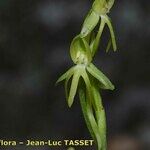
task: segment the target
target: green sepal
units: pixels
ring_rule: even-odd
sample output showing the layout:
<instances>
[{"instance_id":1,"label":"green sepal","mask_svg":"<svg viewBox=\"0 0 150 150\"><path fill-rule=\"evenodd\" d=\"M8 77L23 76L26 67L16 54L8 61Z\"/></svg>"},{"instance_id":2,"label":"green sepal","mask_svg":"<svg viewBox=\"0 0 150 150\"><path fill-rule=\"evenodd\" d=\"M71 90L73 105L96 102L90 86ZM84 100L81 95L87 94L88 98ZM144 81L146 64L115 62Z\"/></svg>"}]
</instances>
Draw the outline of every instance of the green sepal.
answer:
<instances>
[{"instance_id":1,"label":"green sepal","mask_svg":"<svg viewBox=\"0 0 150 150\"><path fill-rule=\"evenodd\" d=\"M80 37L80 35L77 35L73 40L70 47L70 54L72 59L75 64L77 64L80 59L80 58L82 54L84 58L87 59L88 62L91 62L92 59L91 52L89 45L85 39Z\"/></svg>"},{"instance_id":2,"label":"green sepal","mask_svg":"<svg viewBox=\"0 0 150 150\"><path fill-rule=\"evenodd\" d=\"M98 69L91 63L87 68L88 72L99 81L101 86L99 86L103 89L105 89L114 90L114 86L108 78Z\"/></svg>"},{"instance_id":3,"label":"green sepal","mask_svg":"<svg viewBox=\"0 0 150 150\"><path fill-rule=\"evenodd\" d=\"M83 26L81 32L81 36L82 38L85 37L90 33L91 33L98 23L100 17L98 17L100 16L93 11L91 9L87 16L83 24Z\"/></svg>"},{"instance_id":4,"label":"green sepal","mask_svg":"<svg viewBox=\"0 0 150 150\"><path fill-rule=\"evenodd\" d=\"M79 80L80 76L80 72L78 69L74 74L73 76L71 85L69 94L68 99L68 106L71 107L74 101L74 98L76 94Z\"/></svg>"},{"instance_id":5,"label":"green sepal","mask_svg":"<svg viewBox=\"0 0 150 150\"><path fill-rule=\"evenodd\" d=\"M104 17L104 18L108 27L109 28L111 37L113 49L115 52L117 50L117 46L116 41L114 30L111 22L111 20L107 15L105 16Z\"/></svg>"},{"instance_id":6,"label":"green sepal","mask_svg":"<svg viewBox=\"0 0 150 150\"><path fill-rule=\"evenodd\" d=\"M72 76L73 76L73 72L71 73L67 76L67 77L65 81L65 91L66 99L68 102L69 91L68 93L69 89L68 91L69 87L68 89L68 83Z\"/></svg>"},{"instance_id":7,"label":"green sepal","mask_svg":"<svg viewBox=\"0 0 150 150\"><path fill-rule=\"evenodd\" d=\"M71 74L73 74L74 70L74 67L71 67L69 70L60 77L59 78L56 82L56 85L60 82L64 80Z\"/></svg>"},{"instance_id":8,"label":"green sepal","mask_svg":"<svg viewBox=\"0 0 150 150\"><path fill-rule=\"evenodd\" d=\"M98 48L101 38L101 36L103 32L105 25L105 21L102 17L101 20L101 21L99 29L97 34L95 38L95 40L93 46L92 52L92 56L94 56Z\"/></svg>"},{"instance_id":9,"label":"green sepal","mask_svg":"<svg viewBox=\"0 0 150 150\"><path fill-rule=\"evenodd\" d=\"M107 52L110 50L112 43L111 39L109 39L106 49L106 53Z\"/></svg>"}]
</instances>

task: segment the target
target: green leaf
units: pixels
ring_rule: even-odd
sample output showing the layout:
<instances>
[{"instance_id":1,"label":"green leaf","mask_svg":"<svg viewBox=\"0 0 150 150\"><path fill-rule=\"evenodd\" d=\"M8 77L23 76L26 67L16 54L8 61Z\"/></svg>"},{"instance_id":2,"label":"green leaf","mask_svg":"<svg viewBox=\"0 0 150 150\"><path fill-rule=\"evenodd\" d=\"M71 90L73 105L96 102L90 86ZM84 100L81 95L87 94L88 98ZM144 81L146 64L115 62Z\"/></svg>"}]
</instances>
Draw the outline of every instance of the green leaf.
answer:
<instances>
[{"instance_id":1,"label":"green leaf","mask_svg":"<svg viewBox=\"0 0 150 150\"><path fill-rule=\"evenodd\" d=\"M88 101L86 108L87 106L87 115L89 120L91 124L92 129L96 137L98 150L101 150L102 146L102 142L101 135L99 131L98 126L95 119L92 109Z\"/></svg>"},{"instance_id":2,"label":"green leaf","mask_svg":"<svg viewBox=\"0 0 150 150\"><path fill-rule=\"evenodd\" d=\"M100 84L102 85L101 88L106 89L114 90L114 86L108 78L98 69L91 63L87 68L88 72L94 77L98 80L99 80Z\"/></svg>"},{"instance_id":3,"label":"green leaf","mask_svg":"<svg viewBox=\"0 0 150 150\"><path fill-rule=\"evenodd\" d=\"M92 51L95 40L95 35L96 37L95 32L92 32L91 35L90 43L90 47L91 51Z\"/></svg>"},{"instance_id":4,"label":"green leaf","mask_svg":"<svg viewBox=\"0 0 150 150\"><path fill-rule=\"evenodd\" d=\"M79 91L79 95L81 107L82 109L83 115L85 119L87 127L91 135L95 142L96 141L97 143L96 137L93 130L89 119L87 114L86 101L85 90L82 88L80 88Z\"/></svg>"},{"instance_id":5,"label":"green leaf","mask_svg":"<svg viewBox=\"0 0 150 150\"><path fill-rule=\"evenodd\" d=\"M71 86L68 99L68 106L71 107L73 103L75 95L76 95L78 84L80 76L80 72L78 69L74 74L72 80Z\"/></svg>"},{"instance_id":6,"label":"green leaf","mask_svg":"<svg viewBox=\"0 0 150 150\"><path fill-rule=\"evenodd\" d=\"M90 11L85 20L83 24L83 26L81 32L81 37L86 37L90 32L91 34L91 32L96 26L99 20L99 15L94 12L95 11L90 10Z\"/></svg>"},{"instance_id":7,"label":"green leaf","mask_svg":"<svg viewBox=\"0 0 150 150\"><path fill-rule=\"evenodd\" d=\"M102 141L102 149L105 150L106 150L106 144L107 146L106 142L107 144L106 139L106 120L105 111L102 104L102 100L100 94L99 88L97 83L96 80L92 80L92 90L94 98L94 100L93 98L95 104L94 108L97 122L98 126Z\"/></svg>"},{"instance_id":8,"label":"green leaf","mask_svg":"<svg viewBox=\"0 0 150 150\"><path fill-rule=\"evenodd\" d=\"M64 80L69 76L67 75L73 74L74 70L74 67L71 68L65 73L56 81L56 85L60 82Z\"/></svg>"},{"instance_id":9,"label":"green leaf","mask_svg":"<svg viewBox=\"0 0 150 150\"><path fill-rule=\"evenodd\" d=\"M102 149L105 150L106 150L107 146L106 135L106 118L105 111L103 108L99 114L99 120L98 125L101 137L102 141Z\"/></svg>"}]
</instances>

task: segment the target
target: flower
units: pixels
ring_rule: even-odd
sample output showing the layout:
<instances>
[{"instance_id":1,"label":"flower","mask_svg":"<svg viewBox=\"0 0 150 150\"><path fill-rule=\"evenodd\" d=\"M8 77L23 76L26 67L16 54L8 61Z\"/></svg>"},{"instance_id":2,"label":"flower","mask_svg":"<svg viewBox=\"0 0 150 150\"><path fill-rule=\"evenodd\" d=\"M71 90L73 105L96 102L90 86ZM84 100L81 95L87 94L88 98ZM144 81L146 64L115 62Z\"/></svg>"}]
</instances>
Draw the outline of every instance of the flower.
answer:
<instances>
[{"instance_id":1,"label":"flower","mask_svg":"<svg viewBox=\"0 0 150 150\"><path fill-rule=\"evenodd\" d=\"M90 89L91 83L91 77L96 79L99 84L99 87L102 89L108 89L113 90L114 88L113 84L111 82L95 65L91 63L92 59L92 56L90 47L85 39L80 37L81 36L76 36L73 41L71 45L70 52L71 57L73 61L76 65L71 68L58 79L56 83L60 82L64 80L65 80L65 85L66 97L68 102L68 106L71 107L74 101L74 97L75 97L80 79L81 78L82 78L86 86L86 89ZM70 79L72 79L70 87L68 87L68 82L69 84Z\"/></svg>"}]
</instances>

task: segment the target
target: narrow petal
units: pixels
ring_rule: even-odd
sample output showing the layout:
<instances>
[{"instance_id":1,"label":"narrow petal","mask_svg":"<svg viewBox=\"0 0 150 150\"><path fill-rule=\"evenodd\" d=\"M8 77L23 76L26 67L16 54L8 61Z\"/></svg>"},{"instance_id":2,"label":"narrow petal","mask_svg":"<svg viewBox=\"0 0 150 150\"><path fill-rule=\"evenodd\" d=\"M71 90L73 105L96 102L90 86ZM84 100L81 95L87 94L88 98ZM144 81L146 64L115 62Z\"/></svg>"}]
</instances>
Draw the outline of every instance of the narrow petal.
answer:
<instances>
[{"instance_id":1,"label":"narrow petal","mask_svg":"<svg viewBox=\"0 0 150 150\"><path fill-rule=\"evenodd\" d=\"M94 77L98 80L99 80L100 84L102 84L102 88L107 89L114 90L114 86L108 78L98 69L91 63L87 68L88 72Z\"/></svg>"},{"instance_id":2,"label":"narrow petal","mask_svg":"<svg viewBox=\"0 0 150 150\"><path fill-rule=\"evenodd\" d=\"M89 62L93 61L92 60L91 48L90 47L86 40L84 38L82 39L85 47L86 52L88 59Z\"/></svg>"},{"instance_id":3,"label":"narrow petal","mask_svg":"<svg viewBox=\"0 0 150 150\"><path fill-rule=\"evenodd\" d=\"M110 38L110 40L109 40L106 48L106 52L108 52L110 50L112 42Z\"/></svg>"},{"instance_id":4,"label":"narrow petal","mask_svg":"<svg viewBox=\"0 0 150 150\"><path fill-rule=\"evenodd\" d=\"M70 90L68 100L68 106L71 107L73 103L75 95L76 95L78 84L80 76L80 71L77 70L74 74L73 77Z\"/></svg>"},{"instance_id":5,"label":"narrow petal","mask_svg":"<svg viewBox=\"0 0 150 150\"><path fill-rule=\"evenodd\" d=\"M117 49L116 40L114 32L110 18L107 17L109 16L105 16L105 19L110 31L112 41L113 49L115 52Z\"/></svg>"},{"instance_id":6,"label":"narrow petal","mask_svg":"<svg viewBox=\"0 0 150 150\"><path fill-rule=\"evenodd\" d=\"M56 81L56 85L60 82L66 79L68 75L72 74L74 70L74 67L71 68L65 73Z\"/></svg>"},{"instance_id":7,"label":"narrow petal","mask_svg":"<svg viewBox=\"0 0 150 150\"><path fill-rule=\"evenodd\" d=\"M71 73L67 76L67 77L65 81L65 91L67 101L68 99L68 95L69 97L68 91L69 91L68 87L68 83L72 76L73 76L73 72Z\"/></svg>"},{"instance_id":8,"label":"narrow petal","mask_svg":"<svg viewBox=\"0 0 150 150\"><path fill-rule=\"evenodd\" d=\"M101 20L101 21L99 29L96 37L95 40L92 51L92 56L94 56L98 48L101 38L101 36L103 32L105 25L105 21L102 17Z\"/></svg>"}]
</instances>

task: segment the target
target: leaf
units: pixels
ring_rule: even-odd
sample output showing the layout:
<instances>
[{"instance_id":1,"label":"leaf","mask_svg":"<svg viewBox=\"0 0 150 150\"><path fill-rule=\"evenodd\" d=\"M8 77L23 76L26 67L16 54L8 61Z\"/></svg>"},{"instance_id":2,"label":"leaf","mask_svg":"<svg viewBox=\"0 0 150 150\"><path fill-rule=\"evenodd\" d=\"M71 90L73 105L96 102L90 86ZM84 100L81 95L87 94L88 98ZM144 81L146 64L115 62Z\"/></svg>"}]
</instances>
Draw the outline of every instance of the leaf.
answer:
<instances>
[{"instance_id":1,"label":"leaf","mask_svg":"<svg viewBox=\"0 0 150 150\"><path fill-rule=\"evenodd\" d=\"M102 146L102 141L100 132L98 128L98 126L95 119L91 106L90 105L88 101L86 108L87 106L87 115L89 120L91 124L92 129L96 137L97 143L98 148L96 149L101 150Z\"/></svg>"},{"instance_id":2,"label":"leaf","mask_svg":"<svg viewBox=\"0 0 150 150\"><path fill-rule=\"evenodd\" d=\"M107 3L106 0L95 0L92 7L94 11L98 14L99 14L100 17L102 14L106 14L107 12L107 8L106 7Z\"/></svg>"},{"instance_id":3,"label":"leaf","mask_svg":"<svg viewBox=\"0 0 150 150\"><path fill-rule=\"evenodd\" d=\"M94 77L98 80L99 80L100 84L102 85L101 88L106 89L114 90L114 86L108 78L98 69L91 63L87 68L88 72Z\"/></svg>"},{"instance_id":4,"label":"leaf","mask_svg":"<svg viewBox=\"0 0 150 150\"><path fill-rule=\"evenodd\" d=\"M84 89L80 87L79 90L79 94L80 102L82 110L86 123L88 129L91 135L95 142L96 141L97 143L96 138L96 137L93 130L89 119L87 115L86 101L85 90Z\"/></svg>"},{"instance_id":5,"label":"leaf","mask_svg":"<svg viewBox=\"0 0 150 150\"><path fill-rule=\"evenodd\" d=\"M64 80L69 76L67 75L73 74L74 68L73 66L72 68L71 68L65 73L56 81L56 85L60 82Z\"/></svg>"},{"instance_id":6,"label":"leaf","mask_svg":"<svg viewBox=\"0 0 150 150\"><path fill-rule=\"evenodd\" d=\"M92 92L94 97L93 101L94 100L95 105L94 110L95 110L95 114L99 130L101 136L102 144L102 149L106 150L106 120L105 111L102 105L102 100L100 95L99 88L98 88L96 80L91 80L93 81L92 84Z\"/></svg>"},{"instance_id":7,"label":"leaf","mask_svg":"<svg viewBox=\"0 0 150 150\"><path fill-rule=\"evenodd\" d=\"M83 24L83 26L81 32L81 36L82 38L85 37L90 33L91 33L91 32L96 26L99 20L99 15L97 14L92 10L91 9L85 20Z\"/></svg>"},{"instance_id":8,"label":"leaf","mask_svg":"<svg viewBox=\"0 0 150 150\"><path fill-rule=\"evenodd\" d=\"M101 144L101 139L98 127L98 123L97 125L94 114L92 108L91 102L93 101L91 88L91 84L88 76L85 70L84 69L81 73L81 75L85 83L87 91L86 94L86 106L84 101L84 104L82 101L81 104L83 108L84 106L83 110L85 111L87 119L88 119L88 122L86 123L90 123L90 126L87 127L90 127L90 130L93 135L94 132L94 138L95 136L94 140L96 137L96 141L98 146L98 150L101 150L102 142Z\"/></svg>"},{"instance_id":9,"label":"leaf","mask_svg":"<svg viewBox=\"0 0 150 150\"><path fill-rule=\"evenodd\" d=\"M73 103L75 95L76 95L78 84L80 76L80 71L77 70L74 74L72 80L71 86L68 99L68 106L71 107Z\"/></svg>"}]
</instances>

